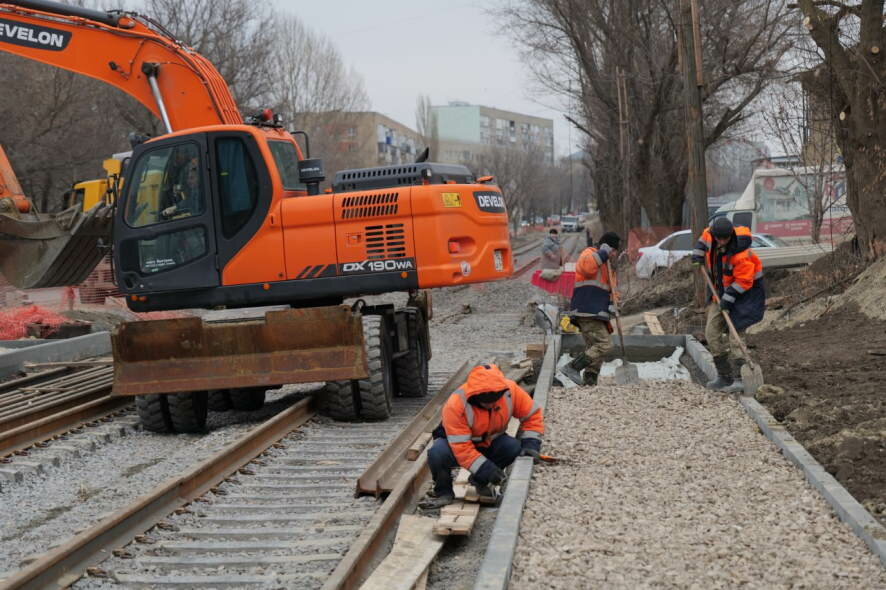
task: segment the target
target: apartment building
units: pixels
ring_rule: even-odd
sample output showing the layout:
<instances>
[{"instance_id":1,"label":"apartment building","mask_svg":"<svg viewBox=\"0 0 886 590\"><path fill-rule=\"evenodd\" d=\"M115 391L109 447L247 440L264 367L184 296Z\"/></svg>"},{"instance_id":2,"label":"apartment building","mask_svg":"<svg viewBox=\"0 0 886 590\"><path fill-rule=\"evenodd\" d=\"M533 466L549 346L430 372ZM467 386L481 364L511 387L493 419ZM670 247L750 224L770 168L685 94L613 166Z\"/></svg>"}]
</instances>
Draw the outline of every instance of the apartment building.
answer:
<instances>
[{"instance_id":1,"label":"apartment building","mask_svg":"<svg viewBox=\"0 0 886 590\"><path fill-rule=\"evenodd\" d=\"M463 102L451 102L445 106L433 106L432 112L438 143L438 153L433 159L444 162L457 163L477 162L482 154L494 148L507 148L537 151L546 163L554 164L553 120L479 105L473 105Z\"/></svg>"}]
</instances>

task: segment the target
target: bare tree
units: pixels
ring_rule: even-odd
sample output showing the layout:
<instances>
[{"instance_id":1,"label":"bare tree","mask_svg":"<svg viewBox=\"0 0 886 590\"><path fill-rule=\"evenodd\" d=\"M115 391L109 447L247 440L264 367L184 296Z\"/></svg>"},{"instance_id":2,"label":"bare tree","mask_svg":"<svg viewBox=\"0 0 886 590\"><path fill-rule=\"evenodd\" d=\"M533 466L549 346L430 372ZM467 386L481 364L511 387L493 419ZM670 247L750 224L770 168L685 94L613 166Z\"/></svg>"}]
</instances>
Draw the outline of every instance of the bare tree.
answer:
<instances>
[{"instance_id":1,"label":"bare tree","mask_svg":"<svg viewBox=\"0 0 886 590\"><path fill-rule=\"evenodd\" d=\"M468 167L476 168L478 175L493 175L501 190L514 232L518 229L521 221L527 213L540 208L540 202L553 200L556 194L557 188L554 182L555 174L552 166L546 164L541 150L534 144L528 143L522 148L516 147L490 146L476 156L477 162L464 162Z\"/></svg>"},{"instance_id":2,"label":"bare tree","mask_svg":"<svg viewBox=\"0 0 886 590\"><path fill-rule=\"evenodd\" d=\"M178 40L192 47L210 61L224 78L241 109L259 107L282 75L271 58L279 39L277 30L280 17L267 0L144 0L144 10L155 21L159 23Z\"/></svg>"},{"instance_id":3,"label":"bare tree","mask_svg":"<svg viewBox=\"0 0 886 590\"><path fill-rule=\"evenodd\" d=\"M509 0L501 11L541 86L561 96L566 104L578 105L577 111L567 113L567 118L586 135L598 208L605 225L623 230L639 225L641 205L652 225L681 225L687 171L685 127L677 48L678 15L672 2L661 0ZM709 146L741 124L748 115L747 108L776 73L787 46L785 4L779 0L701 0L702 42L705 68L705 146ZM629 146L627 163L619 152L619 139L626 135Z\"/></svg>"},{"instance_id":4,"label":"bare tree","mask_svg":"<svg viewBox=\"0 0 886 590\"><path fill-rule=\"evenodd\" d=\"M866 257L873 259L886 254L886 175L883 164L886 159L886 63L883 56L886 39L886 22L884 18L884 0L859 0L851 3L837 0L797 0L804 17L804 24L816 46L820 65L815 70L819 93L832 97L830 116L835 125L837 138L846 166L848 189L848 205L853 217L859 243Z\"/></svg>"},{"instance_id":5,"label":"bare tree","mask_svg":"<svg viewBox=\"0 0 886 590\"><path fill-rule=\"evenodd\" d=\"M430 97L426 95L421 95L417 98L415 115L416 119L416 129L430 151L430 159L433 160L440 157L439 151L439 134L436 117L431 105Z\"/></svg>"},{"instance_id":6,"label":"bare tree","mask_svg":"<svg viewBox=\"0 0 886 590\"><path fill-rule=\"evenodd\" d=\"M825 105L807 99L807 94L799 82L782 85L774 90L776 107L762 114L769 133L786 154L800 154L800 165L788 165L794 181L805 194L811 226L811 235L813 242L818 243L821 237L822 224L833 207L838 204L842 195L835 192L834 187L841 185L842 174L835 165L838 153L834 140L834 127L829 113L821 113Z\"/></svg>"}]
</instances>

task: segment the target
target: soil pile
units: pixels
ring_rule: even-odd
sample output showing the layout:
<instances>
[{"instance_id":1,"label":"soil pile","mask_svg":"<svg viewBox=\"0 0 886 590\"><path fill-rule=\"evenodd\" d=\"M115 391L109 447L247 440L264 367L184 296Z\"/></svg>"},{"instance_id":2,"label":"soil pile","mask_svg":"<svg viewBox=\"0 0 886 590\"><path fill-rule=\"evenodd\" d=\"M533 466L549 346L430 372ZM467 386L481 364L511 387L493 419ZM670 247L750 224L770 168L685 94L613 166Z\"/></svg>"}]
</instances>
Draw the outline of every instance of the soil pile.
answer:
<instances>
[{"instance_id":1,"label":"soil pile","mask_svg":"<svg viewBox=\"0 0 886 590\"><path fill-rule=\"evenodd\" d=\"M689 258L684 258L674 264L670 268L659 270L653 279L641 282L636 278L636 284L632 284L632 292L626 298L622 306L622 313L627 314L635 313L658 307L687 305L692 300L694 283L693 276L694 269Z\"/></svg>"}]
</instances>

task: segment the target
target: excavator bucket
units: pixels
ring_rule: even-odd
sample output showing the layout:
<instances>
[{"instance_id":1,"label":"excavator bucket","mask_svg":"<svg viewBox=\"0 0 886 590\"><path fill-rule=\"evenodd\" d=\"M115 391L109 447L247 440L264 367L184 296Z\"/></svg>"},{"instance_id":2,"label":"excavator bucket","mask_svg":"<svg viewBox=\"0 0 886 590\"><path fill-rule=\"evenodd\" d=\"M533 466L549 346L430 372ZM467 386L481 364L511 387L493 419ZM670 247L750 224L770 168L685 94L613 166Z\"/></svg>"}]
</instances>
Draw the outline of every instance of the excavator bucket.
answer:
<instances>
[{"instance_id":1,"label":"excavator bucket","mask_svg":"<svg viewBox=\"0 0 886 590\"><path fill-rule=\"evenodd\" d=\"M112 333L114 364L113 394L122 396L223 389L364 378L368 376L361 317L346 306L268 311L263 319L215 322L206 322L196 317L122 323Z\"/></svg>"},{"instance_id":2,"label":"excavator bucket","mask_svg":"<svg viewBox=\"0 0 886 590\"><path fill-rule=\"evenodd\" d=\"M83 282L107 253L106 244L110 243L113 214L113 208L101 202L84 214L77 206L55 214L17 211L11 199L0 199L0 270L9 283L20 289L29 289L75 285Z\"/></svg>"}]
</instances>

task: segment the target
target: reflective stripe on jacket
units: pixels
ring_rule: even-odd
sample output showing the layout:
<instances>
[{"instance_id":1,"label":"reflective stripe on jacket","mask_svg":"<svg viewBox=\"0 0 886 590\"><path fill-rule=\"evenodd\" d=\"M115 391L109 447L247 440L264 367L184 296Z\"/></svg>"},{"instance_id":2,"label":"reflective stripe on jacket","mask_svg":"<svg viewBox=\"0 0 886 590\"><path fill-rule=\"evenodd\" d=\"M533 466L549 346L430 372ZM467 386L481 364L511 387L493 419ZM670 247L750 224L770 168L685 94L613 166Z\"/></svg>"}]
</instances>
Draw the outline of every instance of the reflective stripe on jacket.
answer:
<instances>
[{"instance_id":1,"label":"reflective stripe on jacket","mask_svg":"<svg viewBox=\"0 0 886 590\"><path fill-rule=\"evenodd\" d=\"M725 249L717 250L715 241L709 230L705 229L695 246L692 256L693 260L702 261L702 256L706 268L713 280L719 297L733 306L730 316L737 330L742 330L762 319L765 308L765 293L763 279L763 265L751 248L752 236L750 228L739 226L734 229L735 234Z\"/></svg>"},{"instance_id":2,"label":"reflective stripe on jacket","mask_svg":"<svg viewBox=\"0 0 886 590\"><path fill-rule=\"evenodd\" d=\"M489 445L491 441L505 433L511 417L519 418L521 425L517 439L530 438L541 439L544 432L542 410L528 394L513 381L506 378L495 364L476 366L470 373L466 382L450 396L442 410L442 423L448 442L459 465L475 474L487 459L477 450ZM470 399L477 394L506 390L505 394L488 410L470 403Z\"/></svg>"},{"instance_id":3,"label":"reflective stripe on jacket","mask_svg":"<svg viewBox=\"0 0 886 590\"><path fill-rule=\"evenodd\" d=\"M576 264L576 274L570 314L580 316L591 317L605 321L610 320L609 308L611 303L610 298L611 292L609 271L606 263L608 259L608 253L589 246L581 254Z\"/></svg>"}]
</instances>

